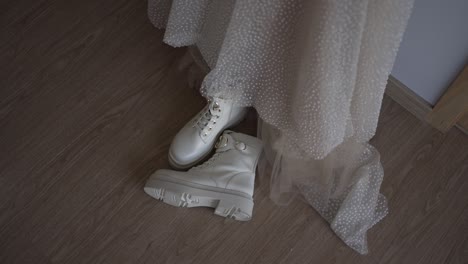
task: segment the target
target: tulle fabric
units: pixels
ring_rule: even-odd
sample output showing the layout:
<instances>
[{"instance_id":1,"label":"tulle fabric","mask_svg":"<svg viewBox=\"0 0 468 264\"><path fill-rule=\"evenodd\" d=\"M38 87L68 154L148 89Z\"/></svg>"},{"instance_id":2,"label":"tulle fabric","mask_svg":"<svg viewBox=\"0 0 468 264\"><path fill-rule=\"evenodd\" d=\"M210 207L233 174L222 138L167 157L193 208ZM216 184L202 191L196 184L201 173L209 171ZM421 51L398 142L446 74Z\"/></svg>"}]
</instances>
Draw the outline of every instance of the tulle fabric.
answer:
<instances>
[{"instance_id":1,"label":"tulle fabric","mask_svg":"<svg viewBox=\"0 0 468 264\"><path fill-rule=\"evenodd\" d=\"M269 163L273 169L259 172L271 174L271 199L280 204L287 204L298 193L329 222L332 229L347 245L362 254L367 253L367 230L387 214L386 200L379 192L383 174L378 151L367 143L375 133L385 86L413 4L412 0L218 0L149 0L148 15L155 27L166 28L164 41L173 46L196 45L211 70L203 82L201 91L204 96L217 96L232 100L238 105L255 107L259 115L259 135L266 145L264 163Z\"/></svg>"},{"instance_id":2,"label":"tulle fabric","mask_svg":"<svg viewBox=\"0 0 468 264\"><path fill-rule=\"evenodd\" d=\"M332 230L349 246L361 254L367 253L367 231L388 213L386 198L378 192L383 179L383 169L380 162L380 156L377 150L367 143L360 143L353 140L347 140L338 146L323 159L315 159L290 155L287 150L287 143L281 131L260 119L258 126L258 135L264 143L264 155L259 165L260 173L267 174L271 177L270 182L270 196L272 200L281 205L287 205L298 195L311 205L322 217L329 222Z\"/></svg>"}]
</instances>

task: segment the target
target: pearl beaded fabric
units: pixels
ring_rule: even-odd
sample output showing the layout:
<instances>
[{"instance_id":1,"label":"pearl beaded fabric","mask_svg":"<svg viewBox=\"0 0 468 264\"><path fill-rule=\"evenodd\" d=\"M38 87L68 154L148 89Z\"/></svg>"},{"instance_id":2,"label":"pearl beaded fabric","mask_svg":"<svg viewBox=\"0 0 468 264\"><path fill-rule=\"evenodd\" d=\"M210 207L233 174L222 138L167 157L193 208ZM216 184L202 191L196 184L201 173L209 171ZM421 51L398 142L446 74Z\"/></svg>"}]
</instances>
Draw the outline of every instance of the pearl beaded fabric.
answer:
<instances>
[{"instance_id":1,"label":"pearl beaded fabric","mask_svg":"<svg viewBox=\"0 0 468 264\"><path fill-rule=\"evenodd\" d=\"M175 47L196 45L211 70L203 81L201 92L204 96L214 96L232 100L239 106L254 106L260 117L259 133L266 146L267 158L273 165L271 196L277 203L283 203L289 193L299 193L329 222L332 229L345 243L360 253L367 253L366 231L386 215L385 197L378 193L383 177L378 151L367 143L375 133L385 86L412 8L413 0L160 0L149 0L148 14L151 21L157 28L166 28L164 42Z\"/></svg>"}]
</instances>

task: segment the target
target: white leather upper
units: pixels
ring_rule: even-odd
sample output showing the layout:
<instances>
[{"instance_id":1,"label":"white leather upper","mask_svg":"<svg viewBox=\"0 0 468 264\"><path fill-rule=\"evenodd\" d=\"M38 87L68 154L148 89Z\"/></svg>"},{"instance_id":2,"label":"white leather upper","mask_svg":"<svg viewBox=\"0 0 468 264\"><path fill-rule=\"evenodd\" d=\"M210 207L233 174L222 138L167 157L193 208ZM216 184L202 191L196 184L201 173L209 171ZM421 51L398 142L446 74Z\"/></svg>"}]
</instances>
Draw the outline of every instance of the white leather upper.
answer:
<instances>
[{"instance_id":1,"label":"white leather upper","mask_svg":"<svg viewBox=\"0 0 468 264\"><path fill-rule=\"evenodd\" d=\"M181 167L186 166L198 161L207 155L212 149L217 138L222 131L240 121L246 113L247 109L243 107L234 107L231 101L218 98L214 98L208 102L207 106L203 109L177 133L171 144L169 152L170 159L175 163Z\"/></svg>"},{"instance_id":2,"label":"white leather upper","mask_svg":"<svg viewBox=\"0 0 468 264\"><path fill-rule=\"evenodd\" d=\"M221 137L215 153L212 158L199 166L193 168L186 172L175 171L171 170L159 170L156 174L170 177L180 182L195 183L211 187L215 187L244 193L252 196L254 188L255 171L260 154L262 150L262 144L260 140L254 137L247 135L230 131L225 131Z\"/></svg>"}]
</instances>

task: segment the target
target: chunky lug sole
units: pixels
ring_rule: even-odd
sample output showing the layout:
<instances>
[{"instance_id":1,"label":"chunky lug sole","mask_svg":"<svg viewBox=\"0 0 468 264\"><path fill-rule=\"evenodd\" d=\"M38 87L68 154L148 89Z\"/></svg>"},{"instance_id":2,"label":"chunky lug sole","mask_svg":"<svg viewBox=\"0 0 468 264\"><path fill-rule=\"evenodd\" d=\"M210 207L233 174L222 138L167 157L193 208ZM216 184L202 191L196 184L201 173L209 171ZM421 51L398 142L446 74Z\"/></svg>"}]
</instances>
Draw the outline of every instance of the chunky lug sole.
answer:
<instances>
[{"instance_id":1,"label":"chunky lug sole","mask_svg":"<svg viewBox=\"0 0 468 264\"><path fill-rule=\"evenodd\" d=\"M200 158L188 164L180 164L175 161L171 156L169 153L168 157L170 167L176 170L186 170L200 163L206 159L212 151L215 144L216 140L224 131L225 130L238 125L239 124L245 119L248 112L248 111L249 110L245 109L243 114L238 117L237 119L233 120L231 124L228 125L219 131L219 132L214 138L212 145L206 153Z\"/></svg>"},{"instance_id":2,"label":"chunky lug sole","mask_svg":"<svg viewBox=\"0 0 468 264\"><path fill-rule=\"evenodd\" d=\"M186 182L180 182L176 179L167 180L167 177L159 177L156 175L150 177L143 190L149 195L170 205L178 207L208 207L215 208L214 214L224 217L242 221L247 221L251 219L254 204L253 199L246 194L214 187L206 186L194 183Z\"/></svg>"}]
</instances>

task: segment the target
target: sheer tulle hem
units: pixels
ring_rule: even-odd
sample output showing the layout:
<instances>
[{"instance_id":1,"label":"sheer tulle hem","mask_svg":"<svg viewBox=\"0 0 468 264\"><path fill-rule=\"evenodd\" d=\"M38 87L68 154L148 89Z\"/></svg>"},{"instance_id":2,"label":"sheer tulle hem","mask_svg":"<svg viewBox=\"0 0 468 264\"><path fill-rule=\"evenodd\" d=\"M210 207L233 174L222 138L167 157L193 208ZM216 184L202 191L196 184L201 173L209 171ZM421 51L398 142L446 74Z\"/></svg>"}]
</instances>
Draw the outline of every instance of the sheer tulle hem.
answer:
<instances>
[{"instance_id":1,"label":"sheer tulle hem","mask_svg":"<svg viewBox=\"0 0 468 264\"><path fill-rule=\"evenodd\" d=\"M270 198L278 204L285 205L292 201L297 196L301 197L315 209L322 217L328 221L332 230L349 246L363 255L368 252L367 243L367 231L388 213L386 198L378 192L383 179L383 169L380 163L380 156L377 150L366 142L358 142L350 138L342 143L324 158L319 160L290 154L285 146L285 141L281 131L259 119L258 133L265 146L265 152L259 166L260 175L270 177L271 181L270 190Z\"/></svg>"}]
</instances>

